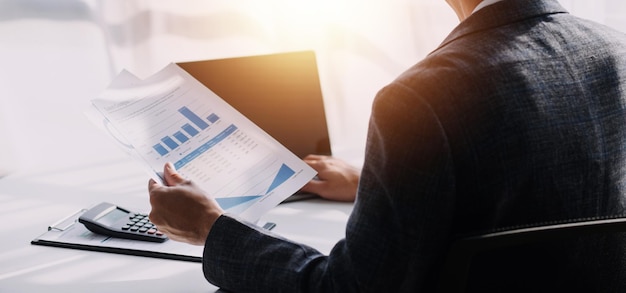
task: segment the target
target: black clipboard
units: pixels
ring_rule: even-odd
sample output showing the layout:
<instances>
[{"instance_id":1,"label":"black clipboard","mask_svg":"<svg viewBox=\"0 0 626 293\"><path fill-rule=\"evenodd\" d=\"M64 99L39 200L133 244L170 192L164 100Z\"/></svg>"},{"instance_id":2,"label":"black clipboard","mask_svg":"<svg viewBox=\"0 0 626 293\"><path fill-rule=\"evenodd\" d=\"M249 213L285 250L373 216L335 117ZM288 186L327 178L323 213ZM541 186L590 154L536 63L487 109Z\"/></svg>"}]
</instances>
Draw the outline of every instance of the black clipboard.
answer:
<instances>
[{"instance_id":1,"label":"black clipboard","mask_svg":"<svg viewBox=\"0 0 626 293\"><path fill-rule=\"evenodd\" d=\"M78 218L88 209L82 209L49 226L48 231L31 241L31 245L37 245L64 248L110 253L166 259L196 262L202 262L203 247L170 240L161 243L141 241L117 238L96 234L90 231L82 224L78 222ZM263 224L264 229L270 230L275 227L275 223L268 223Z\"/></svg>"}]
</instances>

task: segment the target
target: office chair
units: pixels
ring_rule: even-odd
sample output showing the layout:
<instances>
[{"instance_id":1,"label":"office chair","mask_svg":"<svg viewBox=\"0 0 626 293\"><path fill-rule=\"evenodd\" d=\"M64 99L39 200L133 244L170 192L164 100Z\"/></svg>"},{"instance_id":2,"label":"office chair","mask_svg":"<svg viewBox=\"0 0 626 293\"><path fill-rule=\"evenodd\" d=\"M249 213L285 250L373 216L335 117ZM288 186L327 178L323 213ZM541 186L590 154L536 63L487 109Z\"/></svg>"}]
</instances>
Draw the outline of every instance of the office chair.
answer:
<instances>
[{"instance_id":1,"label":"office chair","mask_svg":"<svg viewBox=\"0 0 626 293\"><path fill-rule=\"evenodd\" d=\"M568 264L573 263L571 254L565 258L551 257L552 254L558 254L571 243L573 247L590 239L600 244L587 249L572 248L575 253L574 261L576 269L582 268L593 272L597 270L607 270L609 274L600 273L601 277L590 277L585 273L563 278L560 285L554 286L549 290L541 284L530 286L517 290L518 285L523 287L527 282L532 282L531 278L513 276L514 282L507 290L494 290L500 292L548 292L557 288L558 292L563 292L563 284L572 283L573 292L598 292L597 284L601 282L602 292L625 292L626 282L626 249L626 214L615 218L595 219L585 219L564 223L529 227L507 230L464 238L454 243L451 248L443 268L439 285L440 292L467 292L474 276L479 276L481 271L474 272L477 263L485 256L494 251L498 252L497 256L500 266L489 263L482 268L488 267L492 271L491 275L481 276L483 284L492 281L497 282L499 277L507 274L510 266L516 265L508 262L508 257L517 256L521 248L530 246L541 247L551 242L560 242L559 247L548 249L548 257L539 257L536 263L528 261L536 265L528 270L544 270L534 275L543 279L539 283L552 283L552 275L560 274L565 272L550 270L549 262L558 262L567 259ZM592 262L579 263L577 259L587 257ZM525 258L532 253L520 256L517 260ZM484 292L484 289L474 289L479 292ZM592 284L585 288L585 283ZM592 287L597 289L588 289Z\"/></svg>"}]
</instances>

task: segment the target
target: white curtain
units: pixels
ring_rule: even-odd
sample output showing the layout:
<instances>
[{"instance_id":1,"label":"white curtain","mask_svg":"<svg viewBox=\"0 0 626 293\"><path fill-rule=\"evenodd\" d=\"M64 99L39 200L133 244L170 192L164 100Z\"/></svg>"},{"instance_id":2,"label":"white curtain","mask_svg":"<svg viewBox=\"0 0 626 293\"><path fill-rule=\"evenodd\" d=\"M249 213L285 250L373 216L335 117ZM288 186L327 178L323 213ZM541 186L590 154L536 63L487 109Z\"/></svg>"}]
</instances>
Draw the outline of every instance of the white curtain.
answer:
<instances>
[{"instance_id":1,"label":"white curtain","mask_svg":"<svg viewBox=\"0 0 626 293\"><path fill-rule=\"evenodd\" d=\"M0 155L0 174L3 166L33 167L44 162L48 164L68 164L67 157L85 156L91 158L110 146L89 130L75 127L88 121L81 114L91 98L98 94L119 70L126 69L144 78L171 62L189 61L312 49L316 51L334 152L358 165L363 153L371 102L377 91L405 69L418 61L435 48L458 22L456 16L443 0L233 0L229 1L207 0L200 1L105 0L0 0L0 138L0 154L12 152L12 156ZM626 3L621 0L561 0L562 4L573 14L606 24L626 32Z\"/></svg>"}]
</instances>

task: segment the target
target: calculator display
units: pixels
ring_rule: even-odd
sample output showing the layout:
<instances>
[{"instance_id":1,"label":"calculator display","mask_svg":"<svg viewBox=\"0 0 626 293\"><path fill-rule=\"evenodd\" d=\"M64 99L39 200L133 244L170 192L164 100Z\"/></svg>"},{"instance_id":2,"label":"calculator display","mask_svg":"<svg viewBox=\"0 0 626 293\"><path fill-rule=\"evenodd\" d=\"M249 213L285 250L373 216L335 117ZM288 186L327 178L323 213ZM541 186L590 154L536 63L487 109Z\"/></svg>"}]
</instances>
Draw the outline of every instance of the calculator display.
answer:
<instances>
[{"instance_id":1,"label":"calculator display","mask_svg":"<svg viewBox=\"0 0 626 293\"><path fill-rule=\"evenodd\" d=\"M94 220L98 222L109 226L114 224L119 220L123 218L128 217L129 213L126 212L116 208Z\"/></svg>"}]
</instances>

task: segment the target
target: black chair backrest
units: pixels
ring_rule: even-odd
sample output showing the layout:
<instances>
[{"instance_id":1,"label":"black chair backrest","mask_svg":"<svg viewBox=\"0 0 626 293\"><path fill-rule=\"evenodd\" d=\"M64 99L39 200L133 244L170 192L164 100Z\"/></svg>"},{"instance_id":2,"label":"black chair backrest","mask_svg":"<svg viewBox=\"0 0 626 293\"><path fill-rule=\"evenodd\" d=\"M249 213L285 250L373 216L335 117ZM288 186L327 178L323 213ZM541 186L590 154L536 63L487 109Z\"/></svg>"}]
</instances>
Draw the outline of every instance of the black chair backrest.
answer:
<instances>
[{"instance_id":1,"label":"black chair backrest","mask_svg":"<svg viewBox=\"0 0 626 293\"><path fill-rule=\"evenodd\" d=\"M470 269L482 254L498 250L508 250L504 255L515 254L519 247L553 241L569 241L588 236L615 235L621 235L618 241L624 243L626 228L626 217L605 219L586 219L566 223L531 227L508 230L464 238L454 243L451 248L442 272L440 282L440 292L466 292L470 276ZM624 263L626 254L626 246L624 250L618 249L616 257L616 264ZM598 249L592 249L596 253L603 254L610 253L602 251L602 243ZM621 273L624 268L614 268ZM537 268L543 265L538 262Z\"/></svg>"}]
</instances>

